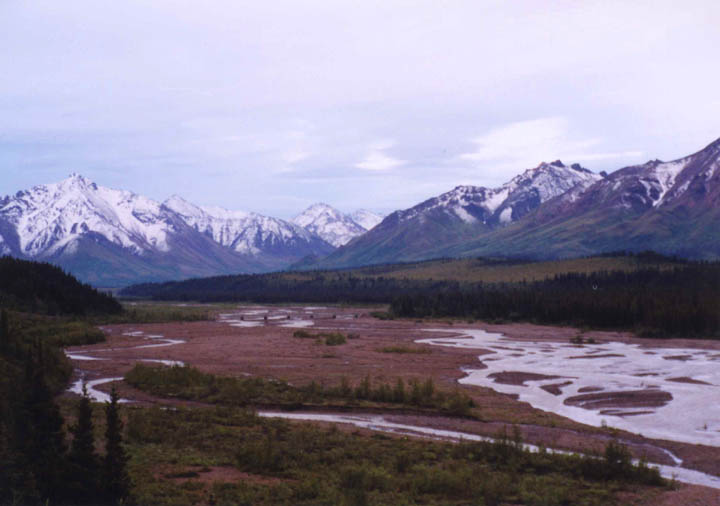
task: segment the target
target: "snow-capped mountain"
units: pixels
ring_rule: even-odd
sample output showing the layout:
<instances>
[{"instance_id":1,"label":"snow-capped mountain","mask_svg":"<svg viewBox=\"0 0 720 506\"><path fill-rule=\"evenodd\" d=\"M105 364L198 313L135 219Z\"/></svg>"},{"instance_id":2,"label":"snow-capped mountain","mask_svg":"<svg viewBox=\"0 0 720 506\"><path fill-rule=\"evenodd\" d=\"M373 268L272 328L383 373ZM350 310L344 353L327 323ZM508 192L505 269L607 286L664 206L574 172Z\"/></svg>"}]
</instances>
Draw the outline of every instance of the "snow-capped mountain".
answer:
<instances>
[{"instance_id":1,"label":"snow-capped mountain","mask_svg":"<svg viewBox=\"0 0 720 506\"><path fill-rule=\"evenodd\" d=\"M592 185L576 189L550 201L539 210L534 220L536 224L547 222L554 219L561 219L599 212L606 216L611 214L632 217L649 214L652 210L662 214L683 206L683 214L689 215L699 211L703 213L718 207L720 203L720 138L699 152L670 162L651 160L643 164L626 167L613 172Z\"/></svg>"},{"instance_id":2,"label":"snow-capped mountain","mask_svg":"<svg viewBox=\"0 0 720 506\"><path fill-rule=\"evenodd\" d=\"M470 240L481 234L497 228L501 228L519 220L536 209L543 203L572 189L586 188L604 177L575 164L568 166L559 161L543 163L520 174L498 188L490 188L475 186L459 186L439 196L427 200L411 208L394 212L371 230L345 247L341 247L322 262L323 266L338 267L397 261L408 261L442 255L442 250L455 244Z\"/></svg>"},{"instance_id":3,"label":"snow-capped mountain","mask_svg":"<svg viewBox=\"0 0 720 506\"><path fill-rule=\"evenodd\" d=\"M212 208L200 208L178 198L172 198L163 204L128 191L112 189L100 186L76 173L61 182L37 186L0 200L0 253L25 258L45 260L57 263L86 281L107 286L150 280L162 280L240 272L258 272L284 268L307 255L326 255L334 248L304 229L288 222L251 213L234 212Z\"/></svg>"},{"instance_id":4,"label":"snow-capped mountain","mask_svg":"<svg viewBox=\"0 0 720 506\"><path fill-rule=\"evenodd\" d=\"M697 153L668 162L652 160L643 164L622 168L580 191L571 191L547 202L536 211L512 227L496 231L451 249L447 253L453 255L491 255L509 251L516 255L546 258L585 255L621 250L640 251L649 249L662 253L694 258L720 258L720 138Z\"/></svg>"},{"instance_id":5,"label":"snow-capped mountain","mask_svg":"<svg viewBox=\"0 0 720 506\"><path fill-rule=\"evenodd\" d=\"M363 228L367 231L370 230L376 226L383 220L383 216L381 215L365 209L359 209L349 214L349 216L352 220Z\"/></svg>"},{"instance_id":6,"label":"snow-capped mountain","mask_svg":"<svg viewBox=\"0 0 720 506\"><path fill-rule=\"evenodd\" d=\"M73 173L69 178L58 183L37 186L0 201L0 215L6 226L12 226L15 238L14 250L26 257L46 257L66 251L72 251L80 238L89 234L95 234L114 244L135 254L140 254L152 251L166 252L169 248L168 236L177 231L172 219L157 202L129 192L101 187L79 175Z\"/></svg>"},{"instance_id":7,"label":"snow-capped mountain","mask_svg":"<svg viewBox=\"0 0 720 506\"><path fill-rule=\"evenodd\" d=\"M553 258L589 255L620 250L635 251L651 250L685 257L716 259L720 257L720 138L699 152L668 162L653 160L643 164L622 168L610 174L596 175L578 166L567 167L559 162L545 163L518 176L499 188L460 187L410 209L393 213L374 229L347 246L339 249L319 265L327 267L342 267L443 257L488 256L535 258Z\"/></svg>"},{"instance_id":8,"label":"snow-capped mountain","mask_svg":"<svg viewBox=\"0 0 720 506\"><path fill-rule=\"evenodd\" d=\"M379 223L383 219L378 215L366 210L359 210L351 214L344 214L329 205L322 203L317 203L312 205L292 220L295 224L322 238L327 242L336 247L346 244L354 238L364 233Z\"/></svg>"},{"instance_id":9,"label":"snow-capped mountain","mask_svg":"<svg viewBox=\"0 0 720 506\"><path fill-rule=\"evenodd\" d=\"M398 222L421 218L425 215L442 213L452 220L459 220L467 224L481 223L490 227L501 226L517 220L543 203L574 188L584 188L601 179L601 175L596 174L576 164L567 166L558 160L551 163L543 163L520 174L501 186L493 189L474 186L460 186L437 197L428 200L410 209L396 212Z\"/></svg>"},{"instance_id":10,"label":"snow-capped mountain","mask_svg":"<svg viewBox=\"0 0 720 506\"><path fill-rule=\"evenodd\" d=\"M178 214L185 222L201 233L211 237L214 241L239 253L256 256L271 253L278 256L296 259L310 254L323 256L333 250L322 238L291 222L250 212L232 211L218 207L202 207L192 204L177 196L173 196L164 202L164 206Z\"/></svg>"}]
</instances>

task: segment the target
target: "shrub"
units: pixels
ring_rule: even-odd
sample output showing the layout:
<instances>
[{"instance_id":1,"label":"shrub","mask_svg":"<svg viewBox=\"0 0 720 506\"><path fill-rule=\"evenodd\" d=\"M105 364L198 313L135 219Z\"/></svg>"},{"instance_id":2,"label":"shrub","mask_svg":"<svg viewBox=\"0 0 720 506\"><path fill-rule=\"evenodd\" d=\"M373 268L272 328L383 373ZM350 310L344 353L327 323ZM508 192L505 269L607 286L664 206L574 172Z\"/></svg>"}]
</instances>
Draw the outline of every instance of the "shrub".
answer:
<instances>
[{"instance_id":1,"label":"shrub","mask_svg":"<svg viewBox=\"0 0 720 506\"><path fill-rule=\"evenodd\" d=\"M335 346L345 344L347 342L346 338L343 334L339 333L333 333L324 335L325 339L325 344L328 346Z\"/></svg>"}]
</instances>

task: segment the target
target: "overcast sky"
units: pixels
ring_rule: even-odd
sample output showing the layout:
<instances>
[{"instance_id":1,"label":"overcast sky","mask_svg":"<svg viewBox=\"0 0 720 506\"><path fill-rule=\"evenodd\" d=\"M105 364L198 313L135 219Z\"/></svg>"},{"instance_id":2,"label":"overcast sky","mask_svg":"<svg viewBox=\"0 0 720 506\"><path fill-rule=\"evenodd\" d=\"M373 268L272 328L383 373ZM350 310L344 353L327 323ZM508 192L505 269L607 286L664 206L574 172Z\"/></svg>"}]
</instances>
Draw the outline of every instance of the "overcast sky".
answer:
<instances>
[{"instance_id":1,"label":"overcast sky","mask_svg":"<svg viewBox=\"0 0 720 506\"><path fill-rule=\"evenodd\" d=\"M556 159L606 171L656 158L673 159L698 150L720 136L720 3L716 0L588 1L298 0L208 1L0 0L0 195L63 178L78 171L102 185L133 190L159 200L176 193L194 202L288 217L319 200L347 211L362 207L383 211L408 207L460 184L497 186L523 170Z\"/></svg>"}]
</instances>

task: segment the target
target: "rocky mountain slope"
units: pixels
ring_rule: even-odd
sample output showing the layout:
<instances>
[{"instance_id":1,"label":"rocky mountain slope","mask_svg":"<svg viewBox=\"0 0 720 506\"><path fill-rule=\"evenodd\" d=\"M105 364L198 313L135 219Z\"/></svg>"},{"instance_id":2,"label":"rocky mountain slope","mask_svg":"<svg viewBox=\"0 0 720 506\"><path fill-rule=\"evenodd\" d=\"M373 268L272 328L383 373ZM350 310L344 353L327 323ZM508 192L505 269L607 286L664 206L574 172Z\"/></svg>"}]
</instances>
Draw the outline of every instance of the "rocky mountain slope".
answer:
<instances>
[{"instance_id":1,"label":"rocky mountain slope","mask_svg":"<svg viewBox=\"0 0 720 506\"><path fill-rule=\"evenodd\" d=\"M569 192L549 201L523 220L512 226L448 249L447 255L494 255L504 251L520 256L529 256L545 258L575 256L617 250L641 250L652 249L658 252L692 258L720 258L720 138L697 153L669 162L651 160L644 164L622 168L585 189Z\"/></svg>"},{"instance_id":2,"label":"rocky mountain slope","mask_svg":"<svg viewBox=\"0 0 720 506\"><path fill-rule=\"evenodd\" d=\"M319 264L324 267L344 267L376 263L418 260L442 256L444 250L454 245L470 241L476 237L518 221L547 201L571 190L578 191L602 180L603 176L594 173L576 164L568 167L559 161L542 163L536 167L525 171L498 188L490 188L471 186L459 186L448 192L405 210L397 211L391 214L372 230L339 249Z\"/></svg>"}]
</instances>

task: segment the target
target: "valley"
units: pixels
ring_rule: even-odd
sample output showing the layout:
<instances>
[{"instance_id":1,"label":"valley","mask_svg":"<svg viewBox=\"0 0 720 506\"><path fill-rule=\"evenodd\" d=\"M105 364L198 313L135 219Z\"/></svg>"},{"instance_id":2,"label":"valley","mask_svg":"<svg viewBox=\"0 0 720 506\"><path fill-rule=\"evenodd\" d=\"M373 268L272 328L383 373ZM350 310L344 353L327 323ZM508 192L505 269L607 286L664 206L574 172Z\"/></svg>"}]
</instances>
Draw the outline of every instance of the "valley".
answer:
<instances>
[{"instance_id":1,"label":"valley","mask_svg":"<svg viewBox=\"0 0 720 506\"><path fill-rule=\"evenodd\" d=\"M718 65L720 2L427 1L113 2L2 1L0 68L0 282L0 506L720 506L720 69Z\"/></svg>"},{"instance_id":2,"label":"valley","mask_svg":"<svg viewBox=\"0 0 720 506\"><path fill-rule=\"evenodd\" d=\"M588 331L582 337L594 344L571 344L576 329L522 324L493 325L455 321L378 320L369 313L379 308L305 305L249 306L212 308L215 321L109 325L102 327L107 343L66 349L76 368L75 378L91 382L96 400L103 400L113 380L128 407L150 405L202 408L208 401L158 396L117 379L127 375L137 363L186 365L217 376L277 380L297 387L317 383L331 389L344 381L356 386L368 377L373 384L432 379L441 391L463 390L477 406L464 416L454 416L428 408L389 405L375 402L324 399L294 405L290 414L277 402L255 405L261 415L322 423L335 422L412 437L430 437L454 440L495 436L506 427L518 427L525 443L557 450L586 453L599 452L614 438L626 445L634 456L662 466L663 475L687 482L720 489L715 416L706 410L697 412L711 422L705 427L696 427L702 420L680 416L696 398L700 403L718 383L697 361L713 361L720 353L717 342L686 340L641 341L627 333ZM312 333L326 332L354 336L343 344L329 347L318 340L293 337L299 329ZM583 407L565 402L578 392L613 392L596 404ZM568 370L569 356L598 357L591 360L573 359L583 364ZM637 392L670 392L672 396L639 396ZM668 431L667 420L679 422L676 432ZM647 357L644 362L631 363L632 354Z\"/></svg>"}]
</instances>

